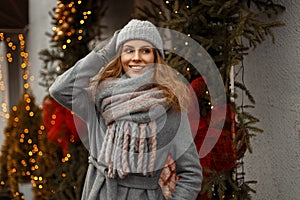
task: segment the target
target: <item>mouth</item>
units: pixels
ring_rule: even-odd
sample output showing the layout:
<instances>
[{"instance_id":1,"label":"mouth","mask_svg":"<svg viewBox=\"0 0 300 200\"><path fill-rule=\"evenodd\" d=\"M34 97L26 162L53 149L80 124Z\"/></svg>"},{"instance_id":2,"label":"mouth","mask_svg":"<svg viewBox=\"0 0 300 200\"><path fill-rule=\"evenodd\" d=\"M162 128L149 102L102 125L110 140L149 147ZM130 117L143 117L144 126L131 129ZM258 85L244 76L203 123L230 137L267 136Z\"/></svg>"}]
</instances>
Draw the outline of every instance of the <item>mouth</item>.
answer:
<instances>
[{"instance_id":1,"label":"mouth","mask_svg":"<svg viewBox=\"0 0 300 200\"><path fill-rule=\"evenodd\" d=\"M129 65L129 69L130 68L134 70L141 70L147 66L145 65Z\"/></svg>"}]
</instances>

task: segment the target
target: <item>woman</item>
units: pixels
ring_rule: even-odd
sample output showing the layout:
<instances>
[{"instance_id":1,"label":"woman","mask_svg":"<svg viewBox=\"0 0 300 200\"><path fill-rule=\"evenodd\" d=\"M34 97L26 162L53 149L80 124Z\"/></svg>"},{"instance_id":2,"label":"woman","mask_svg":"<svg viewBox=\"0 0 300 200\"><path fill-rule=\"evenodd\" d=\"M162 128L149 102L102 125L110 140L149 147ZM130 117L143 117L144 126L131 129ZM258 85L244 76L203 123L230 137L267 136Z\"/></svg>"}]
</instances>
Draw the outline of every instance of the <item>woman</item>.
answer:
<instances>
[{"instance_id":1,"label":"woman","mask_svg":"<svg viewBox=\"0 0 300 200\"><path fill-rule=\"evenodd\" d=\"M134 199L151 200L165 199L158 183L160 174L170 154L176 163L176 172L179 179L176 184L176 188L170 199L190 200L196 199L201 187L202 173L198 155L193 140L186 114L187 100L188 93L185 85L177 79L175 74L163 61L164 54L162 40L155 26L150 22L133 19L119 31L115 33L112 39L102 48L97 48L63 74L59 76L50 88L50 93L52 97L86 121L89 133L89 165L83 190L82 199L87 200L99 199L104 200L130 200Z\"/></svg>"}]
</instances>

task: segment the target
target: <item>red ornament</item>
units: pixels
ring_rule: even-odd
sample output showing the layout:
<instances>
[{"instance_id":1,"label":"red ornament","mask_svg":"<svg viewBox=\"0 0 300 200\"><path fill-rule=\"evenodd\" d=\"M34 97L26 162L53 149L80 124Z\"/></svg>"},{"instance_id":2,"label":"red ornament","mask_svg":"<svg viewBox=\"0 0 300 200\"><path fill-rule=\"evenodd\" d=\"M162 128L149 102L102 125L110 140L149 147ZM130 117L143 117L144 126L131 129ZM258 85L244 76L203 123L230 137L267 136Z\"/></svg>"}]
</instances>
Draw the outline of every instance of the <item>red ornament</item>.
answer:
<instances>
[{"instance_id":1,"label":"red ornament","mask_svg":"<svg viewBox=\"0 0 300 200\"><path fill-rule=\"evenodd\" d=\"M200 97L204 92L206 88L206 81L205 77L201 76L202 77L199 77L193 80L190 84L190 85L193 89L197 97Z\"/></svg>"},{"instance_id":2,"label":"red ornament","mask_svg":"<svg viewBox=\"0 0 300 200\"><path fill-rule=\"evenodd\" d=\"M235 135L235 130L232 129L235 124L233 114L230 108L230 104L220 105L214 105L213 111L209 111L206 116L202 116L196 111L195 107L192 103L188 113L191 129L194 135L194 141L196 145L198 152L209 152L206 156L200 159L200 161L203 167L211 170L220 171L226 171L232 169L236 166L237 162L237 156L234 145L233 138L234 133ZM191 86L195 92L198 97L202 95L205 90L205 80L201 77L192 81ZM214 117L212 121L211 117L212 112L214 112ZM224 118L224 112L225 114L225 121ZM209 132L209 135L206 134Z\"/></svg>"},{"instance_id":3,"label":"red ornament","mask_svg":"<svg viewBox=\"0 0 300 200\"><path fill-rule=\"evenodd\" d=\"M86 134L87 129L85 124L80 118L75 115L73 115L71 111L62 106L58 103L51 97L47 96L43 102L43 118L45 127L48 132L47 138L51 141L61 146L64 154L66 154L69 142L79 142L80 140L78 133L80 130L80 134Z\"/></svg>"}]
</instances>

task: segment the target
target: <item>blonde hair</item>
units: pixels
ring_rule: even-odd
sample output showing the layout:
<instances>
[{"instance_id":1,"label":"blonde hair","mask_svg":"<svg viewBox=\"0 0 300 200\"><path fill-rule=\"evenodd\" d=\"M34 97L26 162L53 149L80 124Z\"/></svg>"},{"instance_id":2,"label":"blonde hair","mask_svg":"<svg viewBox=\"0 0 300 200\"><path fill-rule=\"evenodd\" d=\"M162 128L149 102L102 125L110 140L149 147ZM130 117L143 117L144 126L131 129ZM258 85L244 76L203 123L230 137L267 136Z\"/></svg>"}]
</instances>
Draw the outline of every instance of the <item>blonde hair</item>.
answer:
<instances>
[{"instance_id":1,"label":"blonde hair","mask_svg":"<svg viewBox=\"0 0 300 200\"><path fill-rule=\"evenodd\" d=\"M157 87L164 91L168 101L172 108L176 110L187 110L190 101L189 94L189 90L187 86L178 76L175 72L175 70L168 66L161 56L157 49L154 50L154 60L156 67L155 72L151 80L157 82ZM116 78L122 76L123 70L120 55L120 51L117 56L96 74L91 83L89 87L93 88L97 87L100 82L109 78Z\"/></svg>"}]
</instances>

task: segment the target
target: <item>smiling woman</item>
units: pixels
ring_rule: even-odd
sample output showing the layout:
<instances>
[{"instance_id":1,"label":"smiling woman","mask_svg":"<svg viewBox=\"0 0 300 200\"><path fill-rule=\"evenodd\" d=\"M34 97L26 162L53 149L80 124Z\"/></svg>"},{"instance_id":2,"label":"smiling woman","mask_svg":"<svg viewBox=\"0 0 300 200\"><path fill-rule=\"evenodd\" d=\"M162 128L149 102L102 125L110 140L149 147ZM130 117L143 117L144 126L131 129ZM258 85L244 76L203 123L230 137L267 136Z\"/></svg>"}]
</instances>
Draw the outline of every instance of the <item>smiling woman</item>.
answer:
<instances>
[{"instance_id":1,"label":"smiling woman","mask_svg":"<svg viewBox=\"0 0 300 200\"><path fill-rule=\"evenodd\" d=\"M69 70L59 76L50 88L51 96L86 121L88 126L89 148L89 166L86 177L82 199L123 200L139 199L148 200L162 200L167 198L185 200L195 200L201 188L202 172L197 151L195 146L187 117L188 88L183 82L179 80L175 73L164 61L163 43L159 33L154 25L147 21L142 21L133 19L124 28L116 32L111 40L102 48L97 48L84 58L79 61ZM179 178L176 184L176 188L171 195L164 194L159 184L159 178L169 157L176 163L176 173Z\"/></svg>"},{"instance_id":2,"label":"smiling woman","mask_svg":"<svg viewBox=\"0 0 300 200\"><path fill-rule=\"evenodd\" d=\"M122 48L121 53L121 61L123 69L124 72L130 77L135 77L140 75L144 72L148 70L149 68L153 67L155 60L154 61L155 55L153 50L153 46L148 42L143 40L131 40L126 42L125 42Z\"/></svg>"}]
</instances>

